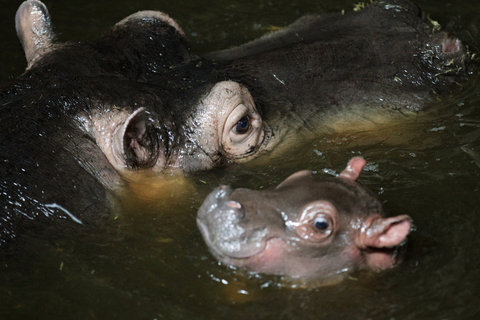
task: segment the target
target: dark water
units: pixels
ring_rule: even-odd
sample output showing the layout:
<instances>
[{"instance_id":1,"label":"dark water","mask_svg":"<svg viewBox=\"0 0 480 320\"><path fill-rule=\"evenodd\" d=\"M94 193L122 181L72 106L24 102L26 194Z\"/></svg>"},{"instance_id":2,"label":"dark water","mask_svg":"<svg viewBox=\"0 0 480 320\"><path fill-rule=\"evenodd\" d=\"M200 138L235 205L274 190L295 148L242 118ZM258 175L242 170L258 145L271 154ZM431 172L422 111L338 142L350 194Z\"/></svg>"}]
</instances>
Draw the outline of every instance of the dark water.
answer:
<instances>
[{"instance_id":1,"label":"dark water","mask_svg":"<svg viewBox=\"0 0 480 320\"><path fill-rule=\"evenodd\" d=\"M480 182L480 77L473 76L467 84L432 104L433 113L366 131L356 131L307 139L300 137L289 144L287 151L258 159L248 164L198 174L166 184L156 180L134 184L126 205L128 209L97 232L68 231L66 235L52 235L47 241L32 238L14 259L0 260L0 319L480 319ZM294 289L282 287L280 278L247 275L218 264L209 254L195 226L196 210L207 193L220 183L257 188L273 186L294 171L305 168L327 172L340 171L352 155L363 155L369 162L360 182L377 192L391 214L409 214L414 220L416 230L410 235L404 263L392 270L381 274L360 273L335 286L312 289ZM306 13L349 10L356 0L224 1L104 1L46 1L61 39L91 39L128 14L141 9L158 9L167 12L181 24L197 51L208 51L234 45L256 37L276 26L283 26ZM455 30L470 46L477 47L480 40L480 4L477 0L449 1L425 1L417 2L443 25ZM13 16L20 1L0 0L0 44L0 79L4 81L21 73L25 67L23 54L14 33Z\"/></svg>"}]
</instances>

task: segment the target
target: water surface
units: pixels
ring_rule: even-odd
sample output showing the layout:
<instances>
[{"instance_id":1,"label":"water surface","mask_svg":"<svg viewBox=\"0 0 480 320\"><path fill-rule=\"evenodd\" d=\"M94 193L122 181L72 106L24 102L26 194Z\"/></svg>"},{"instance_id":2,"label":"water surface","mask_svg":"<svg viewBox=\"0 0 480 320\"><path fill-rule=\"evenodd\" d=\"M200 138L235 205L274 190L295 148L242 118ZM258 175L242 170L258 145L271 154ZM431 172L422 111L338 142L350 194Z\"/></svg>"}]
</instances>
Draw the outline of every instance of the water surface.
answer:
<instances>
[{"instance_id":1,"label":"water surface","mask_svg":"<svg viewBox=\"0 0 480 320\"><path fill-rule=\"evenodd\" d=\"M480 241L478 235L480 224L480 77L474 76L462 87L444 96L429 107L433 112L379 128L311 138L300 137L292 142L287 151L260 158L248 164L191 175L165 187L153 180L149 186L135 184L126 200L126 210L115 215L107 225L93 233L74 230L44 238L30 238L14 258L0 260L0 319L322 319L477 319L480 315ZM195 225L196 210L206 194L220 183L229 183L236 187L270 188L296 170L309 169L325 174L339 172L353 155L363 155L368 161L368 167L359 180L378 194L390 214L408 214L414 219L415 231L409 236L404 264L382 274L358 273L337 285L306 290L285 288L280 277L253 276L220 265L209 254ZM111 1L45 0L53 18L60 40L93 38L130 13L143 9L154 9L166 11L182 25L195 50L205 52L242 43L278 27L284 26L304 14L350 10L357 0L228 1L222 0L176 2L163 0ZM469 46L478 47L480 3L476 0L450 1L416 1L442 24L456 31ZM14 13L21 1L0 0L0 43L0 81L9 81L25 69L24 57L14 31Z\"/></svg>"}]
</instances>

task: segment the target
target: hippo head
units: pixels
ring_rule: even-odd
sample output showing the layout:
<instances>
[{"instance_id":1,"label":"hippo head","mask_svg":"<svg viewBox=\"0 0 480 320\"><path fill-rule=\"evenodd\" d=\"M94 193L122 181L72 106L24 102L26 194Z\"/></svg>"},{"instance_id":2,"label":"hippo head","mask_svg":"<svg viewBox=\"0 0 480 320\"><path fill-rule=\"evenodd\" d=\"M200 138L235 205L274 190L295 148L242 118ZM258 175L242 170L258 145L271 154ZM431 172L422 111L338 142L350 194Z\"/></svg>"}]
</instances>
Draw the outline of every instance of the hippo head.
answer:
<instances>
[{"instance_id":1,"label":"hippo head","mask_svg":"<svg viewBox=\"0 0 480 320\"><path fill-rule=\"evenodd\" d=\"M265 141L266 128L251 96L246 88L234 81L221 81L211 86L195 100L190 98L188 104L177 101L180 105L192 107L188 110L171 110L169 102L159 108L164 111L148 110L144 107L133 110L129 108L112 108L94 111L86 122L84 117L80 117L87 131L91 132L97 143L112 165L119 171L125 170L151 168L156 171L168 169L179 169L185 172L215 167L230 162L237 162L255 155L262 147Z\"/></svg>"},{"instance_id":2,"label":"hippo head","mask_svg":"<svg viewBox=\"0 0 480 320\"><path fill-rule=\"evenodd\" d=\"M290 176L273 190L257 191L246 189L233 190L226 186L221 186L214 190L206 199L198 212L197 223L205 241L213 255L223 263L258 273L284 275L291 279L312 280L321 280L344 275L353 270L365 268L377 271L387 269L395 265L397 261L398 248L405 240L410 230L411 222L407 215L384 218L381 204L372 193L355 182L365 164L363 158L353 158L343 172L336 178L326 178L314 175L309 171L300 171Z\"/></svg>"},{"instance_id":3,"label":"hippo head","mask_svg":"<svg viewBox=\"0 0 480 320\"><path fill-rule=\"evenodd\" d=\"M16 29L27 59L27 70L24 76L34 90L38 90L37 104L55 104L55 111L70 112L78 125L100 148L110 163L117 171L125 173L139 169L152 169L159 172L168 169L179 169L185 172L202 169L207 169L248 158L258 152L266 141L267 129L247 88L235 81L225 80L224 76L217 75L210 62L191 53L183 32L179 25L167 15L158 11L140 11L125 18L113 26L111 30L97 40L81 43L58 43L53 32L51 20L46 6L38 0L29 0L22 3L16 14Z\"/></svg>"}]
</instances>

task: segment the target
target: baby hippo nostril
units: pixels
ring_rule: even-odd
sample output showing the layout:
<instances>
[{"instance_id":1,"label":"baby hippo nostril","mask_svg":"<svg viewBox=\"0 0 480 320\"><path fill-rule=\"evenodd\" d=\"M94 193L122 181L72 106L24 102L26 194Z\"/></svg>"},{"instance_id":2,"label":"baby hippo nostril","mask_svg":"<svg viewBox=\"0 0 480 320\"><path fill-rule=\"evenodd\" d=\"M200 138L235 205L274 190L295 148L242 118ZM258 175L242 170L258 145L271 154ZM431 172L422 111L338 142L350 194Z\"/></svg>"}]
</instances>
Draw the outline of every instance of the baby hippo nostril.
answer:
<instances>
[{"instance_id":1,"label":"baby hippo nostril","mask_svg":"<svg viewBox=\"0 0 480 320\"><path fill-rule=\"evenodd\" d=\"M229 212L230 212L239 220L243 219L245 216L245 211L243 207L240 202L235 201L231 200L229 201L228 201L224 204L230 209Z\"/></svg>"},{"instance_id":2,"label":"baby hippo nostril","mask_svg":"<svg viewBox=\"0 0 480 320\"><path fill-rule=\"evenodd\" d=\"M230 201L226 202L226 205L231 208L236 209L241 209L242 207L242 206L239 202L235 201Z\"/></svg>"},{"instance_id":3,"label":"baby hippo nostril","mask_svg":"<svg viewBox=\"0 0 480 320\"><path fill-rule=\"evenodd\" d=\"M460 40L456 38L446 38L442 43L442 52L445 53L454 53L459 51L460 49Z\"/></svg>"}]
</instances>

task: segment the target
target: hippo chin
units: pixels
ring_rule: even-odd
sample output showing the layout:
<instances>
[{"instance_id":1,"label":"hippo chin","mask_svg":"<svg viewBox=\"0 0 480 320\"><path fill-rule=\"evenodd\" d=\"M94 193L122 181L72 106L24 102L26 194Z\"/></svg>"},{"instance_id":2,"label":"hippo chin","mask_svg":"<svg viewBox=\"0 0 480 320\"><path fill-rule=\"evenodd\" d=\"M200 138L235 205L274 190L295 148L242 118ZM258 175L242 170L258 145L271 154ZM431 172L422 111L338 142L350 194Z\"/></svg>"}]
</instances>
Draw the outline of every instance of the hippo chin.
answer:
<instances>
[{"instance_id":1,"label":"hippo chin","mask_svg":"<svg viewBox=\"0 0 480 320\"><path fill-rule=\"evenodd\" d=\"M355 182L365 164L365 160L357 157L352 159L338 177L327 178L314 175L309 171L300 171L290 176L273 190L257 191L246 189L232 189L227 186L220 186L207 197L198 212L197 223L205 241L213 255L223 263L257 273L284 275L291 279L312 280L324 280L345 275L356 269L370 269L376 271L388 269L397 263L398 249L405 241L411 226L411 219L406 215L385 218L380 201L369 191Z\"/></svg>"}]
</instances>

